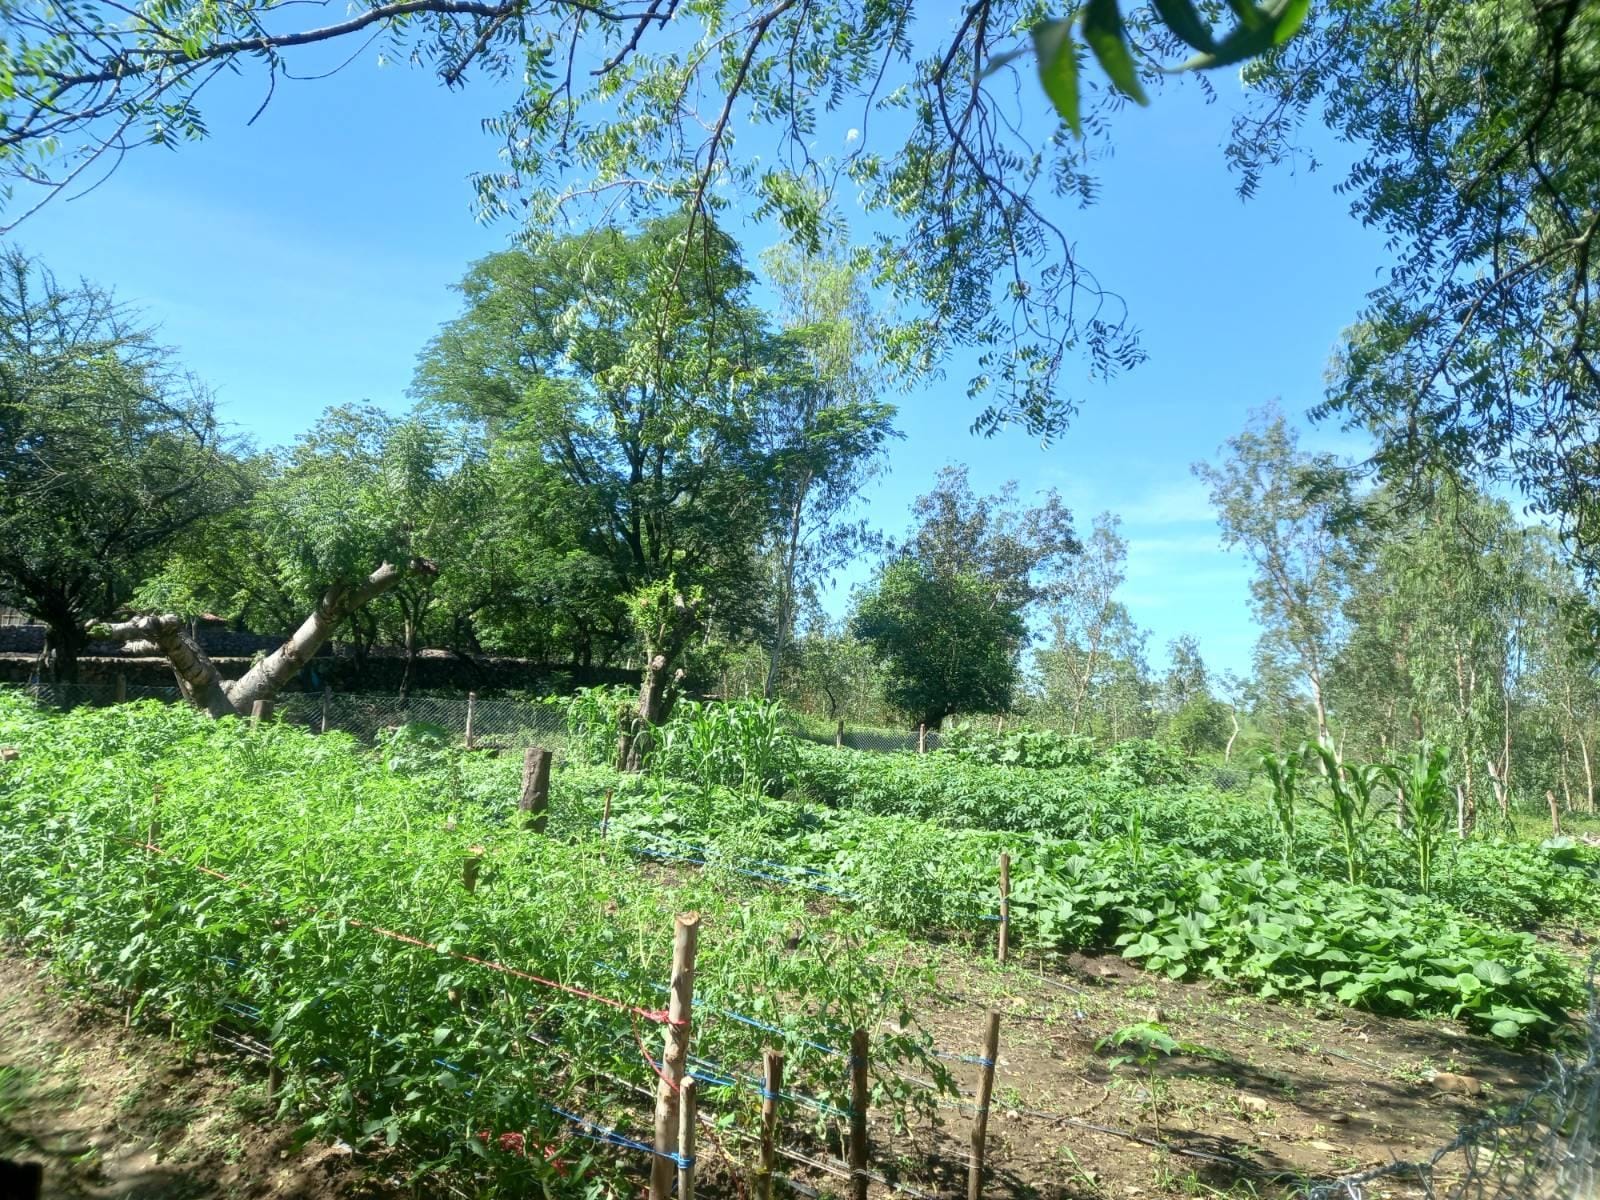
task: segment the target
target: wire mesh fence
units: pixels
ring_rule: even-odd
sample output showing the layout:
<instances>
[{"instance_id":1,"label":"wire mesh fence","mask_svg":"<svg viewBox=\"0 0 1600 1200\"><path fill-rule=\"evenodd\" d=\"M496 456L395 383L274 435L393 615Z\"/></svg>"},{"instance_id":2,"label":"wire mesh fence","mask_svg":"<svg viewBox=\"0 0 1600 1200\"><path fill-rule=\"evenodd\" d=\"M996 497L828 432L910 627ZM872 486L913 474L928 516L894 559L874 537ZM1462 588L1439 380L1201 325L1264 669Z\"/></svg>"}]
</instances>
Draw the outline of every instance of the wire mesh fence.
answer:
<instances>
[{"instance_id":1,"label":"wire mesh fence","mask_svg":"<svg viewBox=\"0 0 1600 1200\"><path fill-rule=\"evenodd\" d=\"M1600 1034L1600 1006L1596 994L1597 955L1590 960L1587 1015L1575 1048L1553 1056L1546 1079L1504 1114L1487 1116L1462 1128L1456 1137L1423 1160L1397 1161L1306 1188L1306 1200L1373 1200L1385 1196L1416 1196L1431 1200L1600 1200Z\"/></svg>"},{"instance_id":2,"label":"wire mesh fence","mask_svg":"<svg viewBox=\"0 0 1600 1200\"><path fill-rule=\"evenodd\" d=\"M904 731L884 729L852 729L847 726L842 732L826 733L807 728L797 721L791 724L791 732L797 737L813 743L875 753L891 753L929 751L937 750L942 743L939 731L930 729L923 733L916 730Z\"/></svg>"},{"instance_id":3,"label":"wire mesh fence","mask_svg":"<svg viewBox=\"0 0 1600 1200\"><path fill-rule=\"evenodd\" d=\"M536 745L553 751L560 757L567 735L566 715L556 703L456 697L378 695L329 692L318 693L300 692L281 693L274 701L274 719L317 731L343 731L369 743L402 726L424 726L479 749L518 749ZM38 683L25 689L40 703L64 710L86 705L99 707L121 702L149 699L175 704L183 700L178 688L124 685Z\"/></svg>"}]
</instances>

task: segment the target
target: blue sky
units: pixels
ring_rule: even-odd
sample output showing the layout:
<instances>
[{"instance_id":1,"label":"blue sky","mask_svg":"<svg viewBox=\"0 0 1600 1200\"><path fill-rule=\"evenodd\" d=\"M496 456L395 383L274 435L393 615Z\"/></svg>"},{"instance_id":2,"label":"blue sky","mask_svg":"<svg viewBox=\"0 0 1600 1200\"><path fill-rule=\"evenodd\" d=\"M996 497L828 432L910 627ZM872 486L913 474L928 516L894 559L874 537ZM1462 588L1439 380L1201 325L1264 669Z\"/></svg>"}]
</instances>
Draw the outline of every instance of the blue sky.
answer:
<instances>
[{"instance_id":1,"label":"blue sky","mask_svg":"<svg viewBox=\"0 0 1600 1200\"><path fill-rule=\"evenodd\" d=\"M1359 227L1333 189L1344 152L1323 140L1316 148L1332 165L1315 173L1278 171L1248 204L1237 199L1221 156L1230 103L1205 104L1188 88L1157 94L1150 109L1127 108L1116 120L1114 154L1100 165L1101 197L1090 210L1062 204L1057 215L1100 280L1124 296L1151 359L1112 382L1086 382L1082 368L1069 363L1062 385L1081 400L1081 414L1065 437L1046 448L1017 431L982 440L966 433L974 412L962 363L899 400L904 439L894 444L890 468L866 497L868 517L891 533L903 529L911 500L946 462L965 462L980 491L1017 479L1024 493L1057 487L1084 528L1101 509L1120 513L1131 550L1123 599L1150 636L1158 666L1168 639L1194 633L1213 666L1244 671L1255 639L1243 562L1221 550L1205 494L1188 469L1243 426L1249 411L1276 400L1295 419L1321 397L1328 355L1388 260L1377 234ZM132 154L106 183L81 199L49 206L11 236L63 276L86 275L143 308L193 371L215 388L224 417L265 445L290 440L329 405L363 400L402 410L416 353L458 306L449 288L472 259L506 245L513 227L476 222L469 174L494 168L496 145L477 126L499 99L481 84L450 93L419 69L377 66L370 54L330 80L284 85L257 122L245 125L261 96L248 80L232 81L207 111L213 136L202 143ZM1352 454L1362 440L1329 428L1306 429L1305 445ZM771 240L770 231L742 229L750 259ZM861 564L844 574L833 603L868 570Z\"/></svg>"}]
</instances>

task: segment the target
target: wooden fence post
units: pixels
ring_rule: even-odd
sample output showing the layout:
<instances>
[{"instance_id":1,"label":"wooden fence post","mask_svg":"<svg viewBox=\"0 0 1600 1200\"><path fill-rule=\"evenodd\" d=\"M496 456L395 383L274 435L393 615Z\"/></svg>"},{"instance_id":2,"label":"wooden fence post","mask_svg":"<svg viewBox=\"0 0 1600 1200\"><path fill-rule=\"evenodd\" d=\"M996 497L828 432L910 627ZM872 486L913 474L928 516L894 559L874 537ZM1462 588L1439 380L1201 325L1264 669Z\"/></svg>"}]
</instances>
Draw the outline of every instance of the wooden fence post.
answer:
<instances>
[{"instance_id":1,"label":"wooden fence post","mask_svg":"<svg viewBox=\"0 0 1600 1200\"><path fill-rule=\"evenodd\" d=\"M477 699L475 692L469 691L467 698L467 706L465 730L465 745L468 750L472 749L474 745L474 728L476 703Z\"/></svg>"},{"instance_id":2,"label":"wooden fence post","mask_svg":"<svg viewBox=\"0 0 1600 1200\"><path fill-rule=\"evenodd\" d=\"M1007 963L1009 940L1009 904L1010 860L1008 852L1002 852L999 859L1000 901L998 948L998 961L1002 964Z\"/></svg>"},{"instance_id":3,"label":"wooden fence post","mask_svg":"<svg viewBox=\"0 0 1600 1200\"><path fill-rule=\"evenodd\" d=\"M253 729L263 723L270 722L273 710L273 701L269 699L260 699L253 702L251 711L250 724Z\"/></svg>"},{"instance_id":4,"label":"wooden fence post","mask_svg":"<svg viewBox=\"0 0 1600 1200\"><path fill-rule=\"evenodd\" d=\"M125 673L119 672L116 677L115 688L115 702L119 704L125 703L127 699L127 679Z\"/></svg>"},{"instance_id":5,"label":"wooden fence post","mask_svg":"<svg viewBox=\"0 0 1600 1200\"><path fill-rule=\"evenodd\" d=\"M613 793L613 789L608 788L605 793L604 806L600 828L600 837L602 841L606 838L611 810Z\"/></svg>"},{"instance_id":6,"label":"wooden fence post","mask_svg":"<svg viewBox=\"0 0 1600 1200\"><path fill-rule=\"evenodd\" d=\"M274 1103L282 1086L283 1080L283 1069L275 1060L269 1060L266 1090L266 1102L269 1106Z\"/></svg>"},{"instance_id":7,"label":"wooden fence post","mask_svg":"<svg viewBox=\"0 0 1600 1200\"><path fill-rule=\"evenodd\" d=\"M1553 837L1561 837L1560 817L1556 799L1553 790L1547 789L1546 796L1551 816Z\"/></svg>"},{"instance_id":8,"label":"wooden fence post","mask_svg":"<svg viewBox=\"0 0 1600 1200\"><path fill-rule=\"evenodd\" d=\"M520 811L526 813L525 828L539 834L545 833L547 826L552 752L546 749L530 747L525 749L522 780L522 788L518 806Z\"/></svg>"},{"instance_id":9,"label":"wooden fence post","mask_svg":"<svg viewBox=\"0 0 1600 1200\"><path fill-rule=\"evenodd\" d=\"M867 1030L857 1029L852 1032L850 1058L851 1092L849 1159L852 1200L866 1200L868 1189L867 1167L869 1158L868 1135L869 1080L868 1073L869 1044Z\"/></svg>"},{"instance_id":10,"label":"wooden fence post","mask_svg":"<svg viewBox=\"0 0 1600 1200\"><path fill-rule=\"evenodd\" d=\"M329 726L329 714L332 689L326 685L322 691L321 702L320 725L319 733L327 733Z\"/></svg>"},{"instance_id":11,"label":"wooden fence post","mask_svg":"<svg viewBox=\"0 0 1600 1200\"><path fill-rule=\"evenodd\" d=\"M760 1163L757 1174L755 1192L756 1200L771 1200L773 1192L773 1181L776 1159L778 1102L782 1090L784 1055L780 1052L768 1048L764 1053L764 1083L762 1097L761 1122Z\"/></svg>"},{"instance_id":12,"label":"wooden fence post","mask_svg":"<svg viewBox=\"0 0 1600 1200\"><path fill-rule=\"evenodd\" d=\"M982 1056L982 1068L973 1125L971 1132L971 1152L968 1185L968 1200L980 1200L982 1189L982 1177L989 1107L992 1095L996 1062L998 1055L1000 1012L992 1010L988 1013Z\"/></svg>"},{"instance_id":13,"label":"wooden fence post","mask_svg":"<svg viewBox=\"0 0 1600 1200\"><path fill-rule=\"evenodd\" d=\"M478 879L481 862L486 848L480 845L475 845L468 850L463 859L463 869L462 880L463 886L467 892L474 893Z\"/></svg>"},{"instance_id":14,"label":"wooden fence post","mask_svg":"<svg viewBox=\"0 0 1600 1200\"><path fill-rule=\"evenodd\" d=\"M926 753L926 743L927 725L924 723L919 725L917 753L921 755Z\"/></svg>"},{"instance_id":15,"label":"wooden fence post","mask_svg":"<svg viewBox=\"0 0 1600 1200\"><path fill-rule=\"evenodd\" d=\"M837 723L835 741L835 749L841 749L844 747L845 723L843 719L839 719Z\"/></svg>"},{"instance_id":16,"label":"wooden fence post","mask_svg":"<svg viewBox=\"0 0 1600 1200\"><path fill-rule=\"evenodd\" d=\"M673 1159L663 1156L676 1153L678 1137L679 1091L684 1075L690 1040L695 956L700 915L696 912L678 914L676 919L670 995L662 1061L655 1108L654 1147L657 1153L652 1160L649 1193L650 1200L667 1200L675 1174Z\"/></svg>"},{"instance_id":17,"label":"wooden fence post","mask_svg":"<svg viewBox=\"0 0 1600 1200\"><path fill-rule=\"evenodd\" d=\"M682 1080L679 1097L678 1178L677 1194L678 1200L693 1200L697 1123L696 1081L691 1077Z\"/></svg>"}]
</instances>

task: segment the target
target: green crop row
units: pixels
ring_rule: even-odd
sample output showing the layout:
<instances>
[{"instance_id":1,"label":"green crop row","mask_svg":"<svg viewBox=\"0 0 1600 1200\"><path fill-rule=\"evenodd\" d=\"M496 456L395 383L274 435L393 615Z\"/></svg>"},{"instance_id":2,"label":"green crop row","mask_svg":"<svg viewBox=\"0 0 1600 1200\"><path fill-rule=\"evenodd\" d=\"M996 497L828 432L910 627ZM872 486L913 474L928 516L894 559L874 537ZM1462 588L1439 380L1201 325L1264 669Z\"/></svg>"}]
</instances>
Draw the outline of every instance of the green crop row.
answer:
<instances>
[{"instance_id":1,"label":"green crop row","mask_svg":"<svg viewBox=\"0 0 1600 1200\"><path fill-rule=\"evenodd\" d=\"M790 791L822 804L869 813L910 817L958 828L1036 834L1073 841L1124 839L1181 847L1209 860L1272 860L1283 856L1282 838L1261 796L1221 792L1201 782L1168 782L1168 766L1139 753L1141 743L1132 743L1090 763L1053 769L1019 769L946 754L877 756L801 745ZM1563 843L1548 846L1488 838L1451 839L1435 872L1434 896L1469 914L1508 928L1531 928L1543 922L1600 919L1600 857L1590 848ZM1339 881L1347 871L1337 829L1327 816L1307 801L1302 807L1292 864L1297 875ZM1411 855L1386 815L1363 830L1368 881L1403 891L1416 886Z\"/></svg>"},{"instance_id":2,"label":"green crop row","mask_svg":"<svg viewBox=\"0 0 1600 1200\"><path fill-rule=\"evenodd\" d=\"M614 846L570 838L598 820L598 775L562 776L548 837L507 818L516 796L515 764L416 746L403 737L374 755L345 736L220 721L151 703L45 717L15 695L0 694L0 741L20 748L19 760L0 766L0 933L43 954L69 983L172 1020L175 1034L195 1040L227 1022L267 1041L286 1072L282 1111L321 1135L403 1144L423 1170L468 1167L533 1182L636 1170L643 1161L596 1150L557 1109L649 1139L637 1096L657 1082L639 1044L659 1055L661 1026L636 1011L663 1007L675 911L702 911L694 1053L729 1073L749 1070L767 1044L787 1048L789 1088L811 1102L797 1118L817 1121L849 1105L845 1061L810 1045L844 1046L853 1027L874 1029L874 1106L904 1117L932 1102L889 1069L901 1065L943 1079L925 1036L882 1032L885 1020L910 1027L904 999L927 982L860 916L845 912L819 927L798 894L759 888L732 895L716 878L691 871L670 885L641 872ZM705 1106L732 1125L755 1122L758 1097L746 1088L704 1087ZM622 1010L458 958L466 954L610 998ZM516 1131L553 1155L503 1156L477 1135ZM475 891L461 883L468 856L481 862ZM372 926L416 936L425 947L375 935ZM724 1015L735 1011L782 1031L767 1033ZM154 820L162 855L142 848Z\"/></svg>"}]
</instances>

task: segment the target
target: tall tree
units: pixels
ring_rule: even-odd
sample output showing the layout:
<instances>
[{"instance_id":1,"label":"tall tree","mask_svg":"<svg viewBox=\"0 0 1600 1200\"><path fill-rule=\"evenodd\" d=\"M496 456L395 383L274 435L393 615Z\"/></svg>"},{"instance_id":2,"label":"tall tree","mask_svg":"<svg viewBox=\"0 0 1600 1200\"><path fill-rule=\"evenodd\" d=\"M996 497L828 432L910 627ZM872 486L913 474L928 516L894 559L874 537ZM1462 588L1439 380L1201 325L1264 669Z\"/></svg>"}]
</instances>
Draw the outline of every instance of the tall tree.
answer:
<instances>
[{"instance_id":1,"label":"tall tree","mask_svg":"<svg viewBox=\"0 0 1600 1200\"><path fill-rule=\"evenodd\" d=\"M229 445L219 432L211 398L115 297L88 282L65 286L39 263L15 249L0 257L0 602L29 613L47 626L47 664L54 680L76 681L78 659L94 621L110 617L127 601L143 576L206 517L240 503L245 485Z\"/></svg>"},{"instance_id":2,"label":"tall tree","mask_svg":"<svg viewBox=\"0 0 1600 1200\"><path fill-rule=\"evenodd\" d=\"M1311 692L1317 739L1331 746L1325 678L1343 634L1342 602L1348 590L1347 541L1340 531L1352 508L1348 477L1333 456L1303 454L1282 415L1271 410L1256 417L1253 425L1227 443L1227 455L1219 465L1195 464L1194 473L1209 485L1225 548L1242 548L1255 568L1251 590L1256 617L1266 634L1293 652Z\"/></svg>"},{"instance_id":3,"label":"tall tree","mask_svg":"<svg viewBox=\"0 0 1600 1200\"><path fill-rule=\"evenodd\" d=\"M248 711L254 701L270 699L289 683L335 633L380 597L438 572L429 553L442 543L453 512L440 498L448 466L435 443L435 434L413 421L397 421L371 408L334 408L291 448L271 456L261 468L262 485L247 507L221 517L204 538L170 556L137 597L144 614L106 628L112 636L149 642L167 655L187 697L216 716ZM253 597L223 572L242 556L254 561L258 589L278 597L285 611L308 612L279 648L258 661L239 679L228 683L185 631L187 617L201 607L220 609L227 616L245 609Z\"/></svg>"},{"instance_id":4,"label":"tall tree","mask_svg":"<svg viewBox=\"0 0 1600 1200\"><path fill-rule=\"evenodd\" d=\"M1080 553L1072 562L1059 599L1051 613L1053 636L1051 670L1067 673L1071 678L1058 691L1057 703L1066 709L1069 730L1076 733L1086 726L1091 688L1103 661L1106 641L1118 613L1113 597L1125 578L1127 543L1119 531L1120 519L1106 511L1095 517L1092 530Z\"/></svg>"},{"instance_id":5,"label":"tall tree","mask_svg":"<svg viewBox=\"0 0 1600 1200\"><path fill-rule=\"evenodd\" d=\"M1067 510L1052 490L1037 505L1022 508L1013 482L994 495L982 497L973 494L964 467L941 470L933 490L914 501L914 526L904 545L894 548L869 589L859 598L852 628L856 636L874 645L889 667L888 699L908 715L935 728L952 713L1003 711L1009 706L1018 680L1018 657L1029 636L1028 617L1037 607L1059 597L1071 558L1079 549Z\"/></svg>"},{"instance_id":6,"label":"tall tree","mask_svg":"<svg viewBox=\"0 0 1600 1200\"><path fill-rule=\"evenodd\" d=\"M764 265L780 297L780 319L788 336L776 340L774 365L768 372L758 432L771 464L775 518L765 541L773 592L764 695L770 699L776 692L781 666L803 604L815 601L816 589L832 572L869 547L871 540L865 523L846 519L861 490L879 463L883 444L892 433L893 407L876 399L884 377L875 347L883 331L858 274L838 250L808 256L786 242L764 256Z\"/></svg>"},{"instance_id":7,"label":"tall tree","mask_svg":"<svg viewBox=\"0 0 1600 1200\"><path fill-rule=\"evenodd\" d=\"M1428 475L1438 466L1510 481L1556 522L1592 578L1600 564L1600 463L1595 452L1600 372L1595 264L1600 209L1600 8L1577 0L1420 0L1412 4L1327 0L1305 34L1247 70L1253 104L1238 120L1231 156L1249 189L1268 165L1290 158L1302 124L1313 110L1354 148L1347 189L1356 217L1383 232L1397 259L1349 331L1322 413L1378 434L1384 475L1425 505Z\"/></svg>"}]
</instances>

